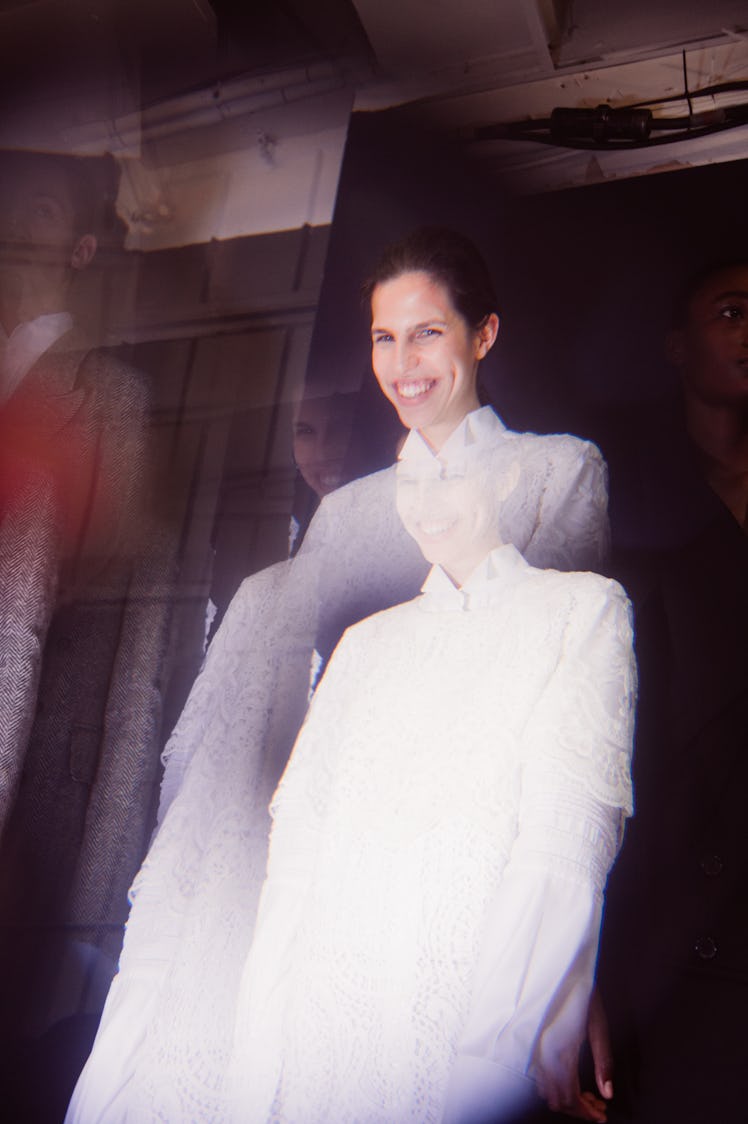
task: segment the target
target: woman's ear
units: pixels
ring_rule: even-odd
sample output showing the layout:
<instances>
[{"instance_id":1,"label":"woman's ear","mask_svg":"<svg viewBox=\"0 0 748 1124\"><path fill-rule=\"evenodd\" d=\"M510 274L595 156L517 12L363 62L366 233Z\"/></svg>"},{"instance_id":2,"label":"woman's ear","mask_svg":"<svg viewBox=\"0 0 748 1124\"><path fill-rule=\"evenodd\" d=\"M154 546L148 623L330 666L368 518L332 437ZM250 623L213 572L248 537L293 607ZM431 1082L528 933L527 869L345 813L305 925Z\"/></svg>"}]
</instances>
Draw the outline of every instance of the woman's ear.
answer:
<instances>
[{"instance_id":1,"label":"woman's ear","mask_svg":"<svg viewBox=\"0 0 748 1124\"><path fill-rule=\"evenodd\" d=\"M476 329L476 358L479 360L483 359L493 345L497 337L499 326L499 316L495 313L490 313Z\"/></svg>"},{"instance_id":2,"label":"woman's ear","mask_svg":"<svg viewBox=\"0 0 748 1124\"><path fill-rule=\"evenodd\" d=\"M71 267L76 270L83 270L89 265L95 255L97 248L97 241L95 235L89 233L82 236L78 239L73 249L70 262Z\"/></svg>"}]
</instances>

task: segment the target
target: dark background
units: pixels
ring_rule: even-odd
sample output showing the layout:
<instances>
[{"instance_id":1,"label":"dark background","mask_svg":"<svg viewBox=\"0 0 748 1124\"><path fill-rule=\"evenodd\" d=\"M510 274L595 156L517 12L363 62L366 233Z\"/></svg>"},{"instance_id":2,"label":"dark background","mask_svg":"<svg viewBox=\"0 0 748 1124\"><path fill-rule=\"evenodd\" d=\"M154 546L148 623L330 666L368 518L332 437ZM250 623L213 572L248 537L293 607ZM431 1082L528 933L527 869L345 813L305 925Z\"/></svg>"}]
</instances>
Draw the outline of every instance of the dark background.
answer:
<instances>
[{"instance_id":1,"label":"dark background","mask_svg":"<svg viewBox=\"0 0 748 1124\"><path fill-rule=\"evenodd\" d=\"M310 357L309 377L333 363L355 364L370 381L367 314L359 299L360 285L384 244L422 223L453 225L473 238L490 263L499 295L502 326L497 345L482 366L488 394L511 426L523 429L585 431L591 413L650 401L673 388L673 376L664 358L664 342L674 295L686 277L705 264L748 252L745 200L748 196L748 161L711 165L520 198L489 182L462 151L442 137L416 132L403 123L398 110L352 117Z\"/></svg>"}]
</instances>

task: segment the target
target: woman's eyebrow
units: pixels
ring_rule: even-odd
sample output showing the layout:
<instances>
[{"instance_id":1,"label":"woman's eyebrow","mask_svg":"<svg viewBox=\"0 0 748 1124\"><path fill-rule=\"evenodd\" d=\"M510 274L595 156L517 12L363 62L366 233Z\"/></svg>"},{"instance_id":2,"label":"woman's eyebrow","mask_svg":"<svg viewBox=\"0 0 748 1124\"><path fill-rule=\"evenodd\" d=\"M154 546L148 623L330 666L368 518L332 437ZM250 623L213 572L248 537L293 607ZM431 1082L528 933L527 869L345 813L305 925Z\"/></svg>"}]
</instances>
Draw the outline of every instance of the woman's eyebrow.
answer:
<instances>
[{"instance_id":1,"label":"woman's eyebrow","mask_svg":"<svg viewBox=\"0 0 748 1124\"><path fill-rule=\"evenodd\" d=\"M435 316L425 319L414 324L408 325L406 331L416 331L426 327L437 325L447 327L448 321L441 316L435 315ZM392 333L393 329L373 324L371 328L371 332L384 331Z\"/></svg>"}]
</instances>

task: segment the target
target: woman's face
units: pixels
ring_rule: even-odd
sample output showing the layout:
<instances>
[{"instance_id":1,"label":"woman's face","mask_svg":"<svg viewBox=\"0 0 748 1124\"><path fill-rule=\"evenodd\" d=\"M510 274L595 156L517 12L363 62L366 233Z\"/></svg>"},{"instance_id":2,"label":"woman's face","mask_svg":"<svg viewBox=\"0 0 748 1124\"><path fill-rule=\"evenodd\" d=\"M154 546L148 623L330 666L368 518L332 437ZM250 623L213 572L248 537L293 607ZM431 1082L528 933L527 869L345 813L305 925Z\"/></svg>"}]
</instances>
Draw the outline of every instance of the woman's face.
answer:
<instances>
[{"instance_id":1,"label":"woman's face","mask_svg":"<svg viewBox=\"0 0 748 1124\"><path fill-rule=\"evenodd\" d=\"M299 405L294 422L293 441L294 460L307 485L321 498L348 482L350 475L346 469L346 458L350 442L355 401L353 394L338 394L324 397L303 399Z\"/></svg>"},{"instance_id":2,"label":"woman's face","mask_svg":"<svg viewBox=\"0 0 748 1124\"><path fill-rule=\"evenodd\" d=\"M478 364L493 344L498 328L498 317L492 313L479 329L472 328L454 307L448 289L425 272L408 272L376 286L372 298L372 365L381 390L396 409L402 423L409 429L418 429L436 451L470 411L479 407L476 385Z\"/></svg>"},{"instance_id":3,"label":"woman's face","mask_svg":"<svg viewBox=\"0 0 748 1124\"><path fill-rule=\"evenodd\" d=\"M448 468L439 474L437 461L432 471L426 471L405 461L399 463L397 471L397 509L405 528L418 544L428 562L441 565L457 585L462 585L488 554L501 543L499 531L499 495L484 473L466 472L451 473Z\"/></svg>"}]
</instances>

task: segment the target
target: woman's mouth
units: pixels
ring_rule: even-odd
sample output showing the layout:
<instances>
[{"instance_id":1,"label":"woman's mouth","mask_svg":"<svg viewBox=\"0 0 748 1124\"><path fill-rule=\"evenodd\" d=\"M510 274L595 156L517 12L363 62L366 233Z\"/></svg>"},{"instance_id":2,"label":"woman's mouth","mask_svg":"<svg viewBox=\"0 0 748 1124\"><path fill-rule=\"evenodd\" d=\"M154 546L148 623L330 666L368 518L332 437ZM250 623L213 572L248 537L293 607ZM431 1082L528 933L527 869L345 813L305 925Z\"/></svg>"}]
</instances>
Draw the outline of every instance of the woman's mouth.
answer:
<instances>
[{"instance_id":1,"label":"woman's mouth","mask_svg":"<svg viewBox=\"0 0 748 1124\"><path fill-rule=\"evenodd\" d=\"M410 403L412 403L427 396L436 384L436 379L417 379L419 380L398 381L394 383L394 388L398 397Z\"/></svg>"},{"instance_id":2,"label":"woman's mouth","mask_svg":"<svg viewBox=\"0 0 748 1124\"><path fill-rule=\"evenodd\" d=\"M347 481L346 475L342 461L330 461L315 465L313 469L314 482L313 487L319 494L326 495L344 485Z\"/></svg>"},{"instance_id":3,"label":"woman's mouth","mask_svg":"<svg viewBox=\"0 0 748 1124\"><path fill-rule=\"evenodd\" d=\"M418 529L423 536L429 538L436 538L444 536L451 532L458 521L453 518L446 518L439 520L435 520L427 522L421 522Z\"/></svg>"},{"instance_id":4,"label":"woman's mouth","mask_svg":"<svg viewBox=\"0 0 748 1124\"><path fill-rule=\"evenodd\" d=\"M319 474L319 482L324 491L328 492L336 490L345 483L345 478L342 472L324 472Z\"/></svg>"}]
</instances>

